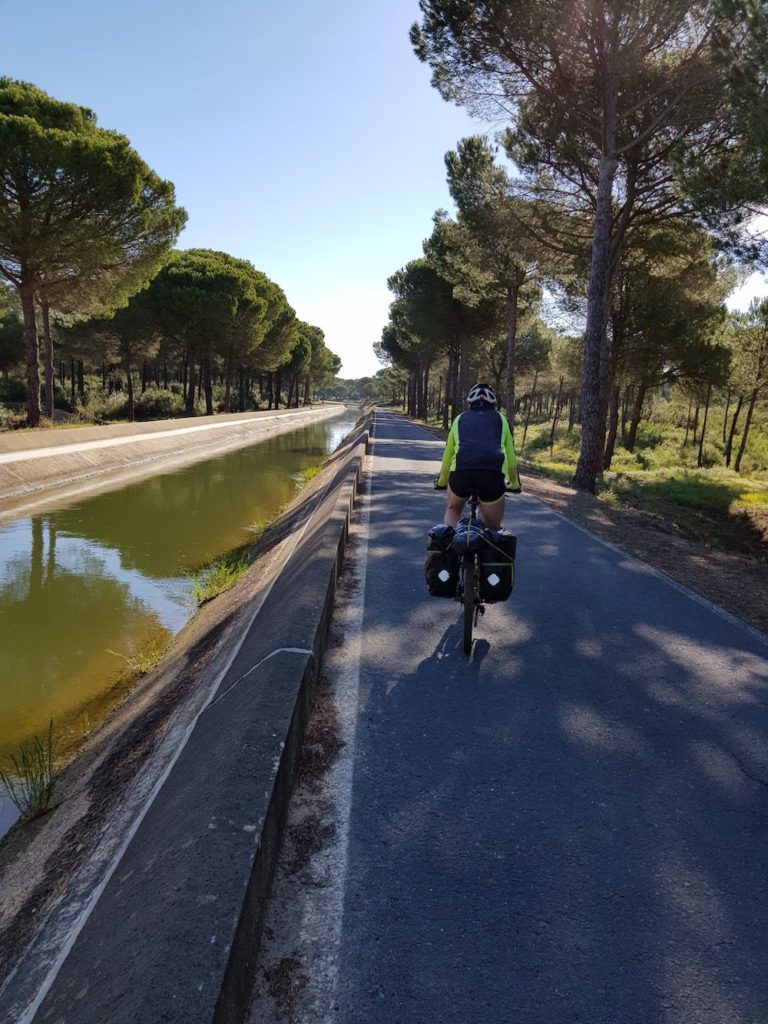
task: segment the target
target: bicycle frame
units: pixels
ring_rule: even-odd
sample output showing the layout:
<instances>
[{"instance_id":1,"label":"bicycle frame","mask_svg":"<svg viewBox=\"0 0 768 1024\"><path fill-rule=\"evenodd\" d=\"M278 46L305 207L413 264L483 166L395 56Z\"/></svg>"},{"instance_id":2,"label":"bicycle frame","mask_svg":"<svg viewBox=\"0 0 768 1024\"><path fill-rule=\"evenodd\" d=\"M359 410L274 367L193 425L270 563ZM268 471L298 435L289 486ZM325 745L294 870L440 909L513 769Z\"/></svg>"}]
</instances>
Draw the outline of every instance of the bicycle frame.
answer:
<instances>
[{"instance_id":1,"label":"bicycle frame","mask_svg":"<svg viewBox=\"0 0 768 1024\"><path fill-rule=\"evenodd\" d=\"M464 610L463 625L463 649L465 654L470 655L472 648L472 637L473 629L477 624L479 616L485 613L485 607L480 598L479 591L479 575L478 556L477 552L466 552L462 557L457 598L463 605ZM470 524L478 522L477 510L479 503L479 498L476 494L472 494L469 499L470 511Z\"/></svg>"}]
</instances>

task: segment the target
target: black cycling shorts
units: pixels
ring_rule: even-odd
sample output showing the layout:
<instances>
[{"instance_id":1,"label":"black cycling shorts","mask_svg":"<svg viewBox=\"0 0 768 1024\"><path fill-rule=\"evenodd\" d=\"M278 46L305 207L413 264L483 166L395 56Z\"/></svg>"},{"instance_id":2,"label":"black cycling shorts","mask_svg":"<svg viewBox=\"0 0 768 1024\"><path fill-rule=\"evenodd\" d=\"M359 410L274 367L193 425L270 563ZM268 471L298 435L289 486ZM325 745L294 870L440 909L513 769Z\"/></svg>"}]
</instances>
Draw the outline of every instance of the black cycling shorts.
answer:
<instances>
[{"instance_id":1,"label":"black cycling shorts","mask_svg":"<svg viewBox=\"0 0 768 1024\"><path fill-rule=\"evenodd\" d=\"M498 471L476 470L463 470L450 473L448 480L451 491L459 497L467 499L474 493L478 495L480 501L487 504L494 503L505 495L505 481L504 474Z\"/></svg>"}]
</instances>

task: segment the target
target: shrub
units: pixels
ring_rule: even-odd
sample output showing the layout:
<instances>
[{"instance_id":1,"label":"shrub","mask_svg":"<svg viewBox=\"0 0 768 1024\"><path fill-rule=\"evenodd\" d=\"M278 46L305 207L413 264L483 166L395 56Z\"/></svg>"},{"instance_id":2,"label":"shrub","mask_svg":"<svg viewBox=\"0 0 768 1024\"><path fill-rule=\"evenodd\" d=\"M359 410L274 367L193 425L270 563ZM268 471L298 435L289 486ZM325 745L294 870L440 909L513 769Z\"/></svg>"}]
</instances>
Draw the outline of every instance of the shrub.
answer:
<instances>
[{"instance_id":1,"label":"shrub","mask_svg":"<svg viewBox=\"0 0 768 1024\"><path fill-rule=\"evenodd\" d=\"M83 417L97 424L127 419L127 399L124 392L114 392L110 395L100 389L88 393L86 397L86 403L81 413Z\"/></svg>"},{"instance_id":2,"label":"shrub","mask_svg":"<svg viewBox=\"0 0 768 1024\"><path fill-rule=\"evenodd\" d=\"M27 419L26 412L22 409L12 409L0 404L0 429L7 430L22 428L27 425Z\"/></svg>"},{"instance_id":3,"label":"shrub","mask_svg":"<svg viewBox=\"0 0 768 1024\"><path fill-rule=\"evenodd\" d=\"M138 395L135 399L135 419L140 420L150 420L180 417L184 414L183 400L180 394L169 389L148 388L143 395Z\"/></svg>"},{"instance_id":4,"label":"shrub","mask_svg":"<svg viewBox=\"0 0 768 1024\"><path fill-rule=\"evenodd\" d=\"M25 403L27 399L27 391L26 384L20 379L11 378L9 379L0 381L0 402L5 403Z\"/></svg>"}]
</instances>

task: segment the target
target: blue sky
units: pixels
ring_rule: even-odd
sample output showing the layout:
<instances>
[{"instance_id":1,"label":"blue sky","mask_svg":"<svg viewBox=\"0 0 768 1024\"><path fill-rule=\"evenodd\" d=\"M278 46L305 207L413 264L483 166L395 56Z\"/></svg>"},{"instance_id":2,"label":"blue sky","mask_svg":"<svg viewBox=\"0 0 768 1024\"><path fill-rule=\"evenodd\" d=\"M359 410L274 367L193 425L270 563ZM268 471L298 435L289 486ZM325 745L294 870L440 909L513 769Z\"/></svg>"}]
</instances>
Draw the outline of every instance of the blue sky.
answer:
<instances>
[{"instance_id":1,"label":"blue sky","mask_svg":"<svg viewBox=\"0 0 768 1024\"><path fill-rule=\"evenodd\" d=\"M24 4L0 0L3 38L2 73L32 82L57 97L94 108L102 126L122 131L154 170L173 181L190 218L178 245L220 249L249 260L282 286L300 318L324 328L327 344L343 358L343 376L373 374L380 366L370 348L386 322L389 299L385 278L420 253L435 208L450 208L442 157L461 137L486 128L442 100L429 83L429 70L412 55L407 29L419 16L417 0L218 0L136 0L132 3L86 0L37 0L33 20ZM759 286L753 279L735 301L741 306Z\"/></svg>"},{"instance_id":2,"label":"blue sky","mask_svg":"<svg viewBox=\"0 0 768 1024\"><path fill-rule=\"evenodd\" d=\"M344 376L360 376L381 368L371 349L386 321L389 299L385 278L420 253L435 209L450 206L442 157L463 136L479 129L462 110L445 103L429 84L429 70L414 57L408 39L409 26L418 16L417 0L259 0L98 2L38 0L33 21L22 4L0 2L3 31L2 73L34 83L56 97L94 108L101 126L121 130L153 169L173 182L190 219L178 245L220 249L249 260L282 286L300 317L325 329L327 344L342 356Z\"/></svg>"}]
</instances>

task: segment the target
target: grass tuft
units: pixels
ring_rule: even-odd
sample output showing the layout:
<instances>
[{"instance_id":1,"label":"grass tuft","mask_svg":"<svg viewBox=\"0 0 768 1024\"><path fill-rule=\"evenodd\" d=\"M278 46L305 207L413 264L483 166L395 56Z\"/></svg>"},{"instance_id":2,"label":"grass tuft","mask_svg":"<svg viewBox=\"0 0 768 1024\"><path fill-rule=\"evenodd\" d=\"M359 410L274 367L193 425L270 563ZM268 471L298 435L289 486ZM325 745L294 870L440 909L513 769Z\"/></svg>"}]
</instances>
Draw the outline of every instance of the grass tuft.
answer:
<instances>
[{"instance_id":1,"label":"grass tuft","mask_svg":"<svg viewBox=\"0 0 768 1024\"><path fill-rule=\"evenodd\" d=\"M195 603L199 607L234 586L244 575L248 568L248 561L244 559L233 561L225 557L217 560L200 570L192 580L193 592Z\"/></svg>"},{"instance_id":2,"label":"grass tuft","mask_svg":"<svg viewBox=\"0 0 768 1024\"><path fill-rule=\"evenodd\" d=\"M314 465L304 469L298 474L301 484L305 484L307 483L321 473L324 467L323 465Z\"/></svg>"},{"instance_id":3,"label":"grass tuft","mask_svg":"<svg viewBox=\"0 0 768 1024\"><path fill-rule=\"evenodd\" d=\"M0 780L9 797L23 818L31 819L46 813L52 806L59 775L55 764L57 741L51 719L47 733L44 738L34 737L21 745L18 755L10 755L10 766L6 769L0 768Z\"/></svg>"},{"instance_id":4,"label":"grass tuft","mask_svg":"<svg viewBox=\"0 0 768 1024\"><path fill-rule=\"evenodd\" d=\"M170 639L166 634L150 636L135 655L127 655L108 649L108 653L125 661L132 673L144 675L153 670L161 661L169 645Z\"/></svg>"}]
</instances>

